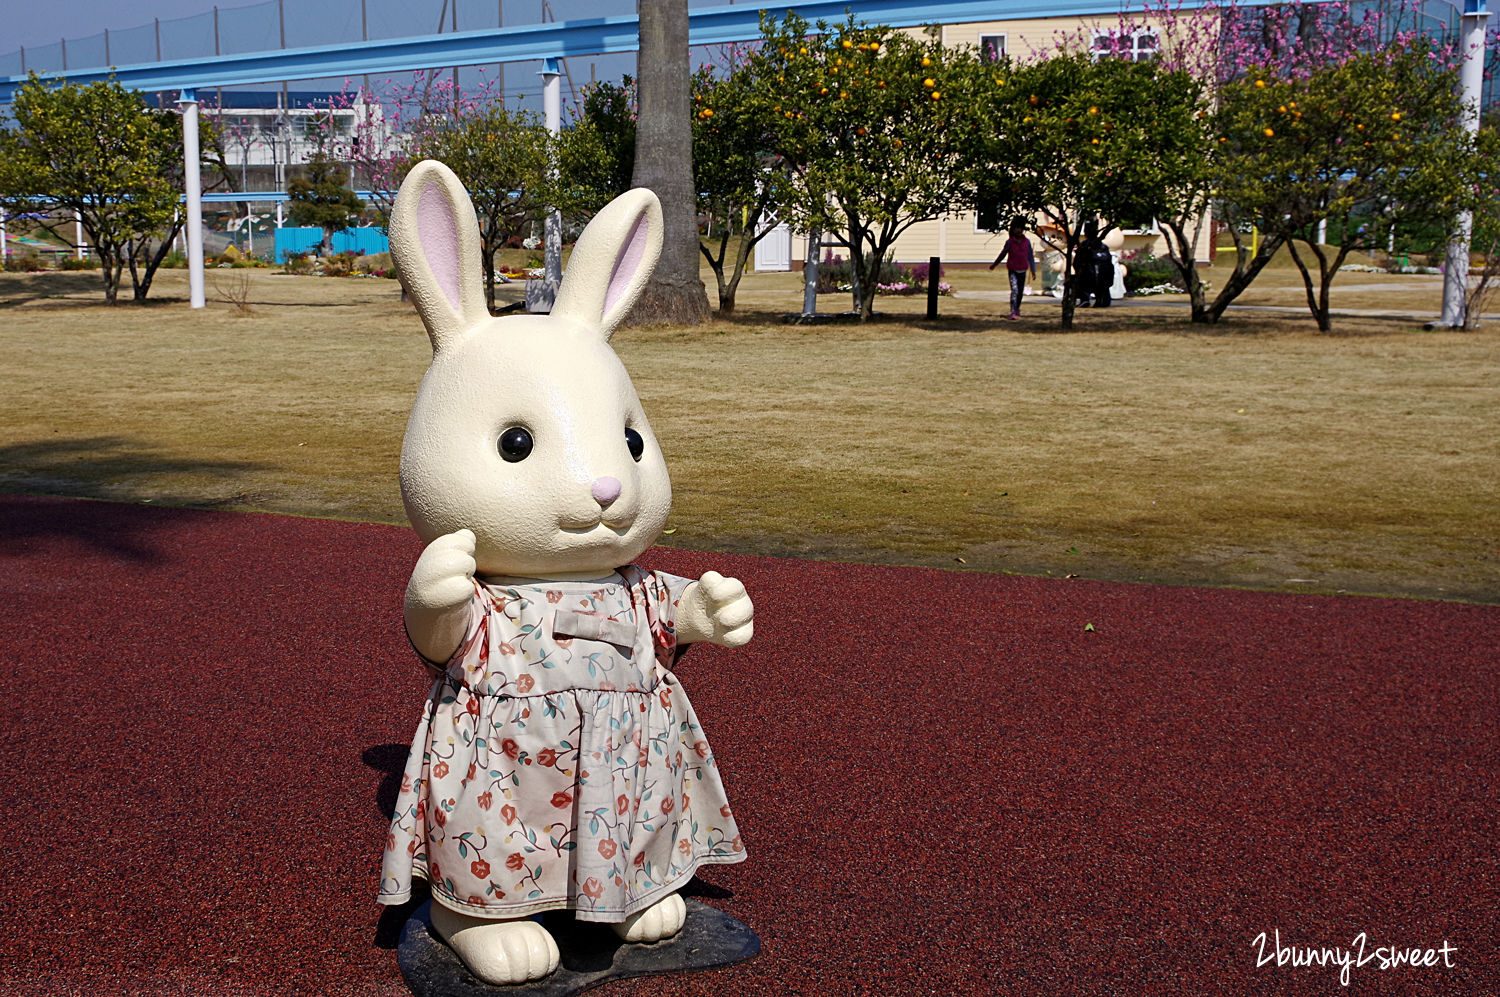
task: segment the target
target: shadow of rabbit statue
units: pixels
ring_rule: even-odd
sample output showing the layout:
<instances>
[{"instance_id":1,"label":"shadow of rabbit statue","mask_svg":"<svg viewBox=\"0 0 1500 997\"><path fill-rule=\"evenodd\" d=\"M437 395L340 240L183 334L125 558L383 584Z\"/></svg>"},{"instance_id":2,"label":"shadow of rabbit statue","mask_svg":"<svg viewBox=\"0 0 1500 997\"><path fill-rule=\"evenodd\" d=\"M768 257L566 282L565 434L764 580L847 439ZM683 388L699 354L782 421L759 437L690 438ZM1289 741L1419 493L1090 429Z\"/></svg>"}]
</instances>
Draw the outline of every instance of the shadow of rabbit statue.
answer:
<instances>
[{"instance_id":1,"label":"shadow of rabbit statue","mask_svg":"<svg viewBox=\"0 0 1500 997\"><path fill-rule=\"evenodd\" d=\"M702 865L742 862L746 854L707 740L671 666L677 646L702 641L737 647L751 639L753 608L742 582L710 572L693 581L631 564L662 533L670 507L670 483L662 452L609 336L639 296L661 251L663 216L654 193L634 189L605 206L580 236L551 314L491 318L485 305L476 214L459 179L440 162L423 161L401 186L389 228L393 261L431 339L434 358L416 394L400 456L400 484L408 517L425 544L405 591L404 618L411 644L437 675L412 743L384 853L379 901L395 905L409 900L414 876L430 881L433 925L475 977L494 985L544 978L560 964L557 943L534 914L566 908L580 920L607 923L626 942L656 942L681 930L686 910L679 891Z\"/></svg>"}]
</instances>

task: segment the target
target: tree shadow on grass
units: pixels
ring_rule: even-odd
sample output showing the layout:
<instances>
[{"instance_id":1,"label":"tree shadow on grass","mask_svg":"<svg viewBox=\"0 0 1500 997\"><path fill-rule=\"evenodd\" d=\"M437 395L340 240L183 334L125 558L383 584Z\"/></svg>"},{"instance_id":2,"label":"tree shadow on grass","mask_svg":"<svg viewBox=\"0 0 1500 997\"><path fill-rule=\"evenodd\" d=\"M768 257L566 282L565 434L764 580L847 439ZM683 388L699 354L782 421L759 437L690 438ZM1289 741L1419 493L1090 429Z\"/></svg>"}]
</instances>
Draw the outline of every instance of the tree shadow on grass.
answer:
<instances>
[{"instance_id":1,"label":"tree shadow on grass","mask_svg":"<svg viewBox=\"0 0 1500 997\"><path fill-rule=\"evenodd\" d=\"M12 275L0 282L0 309L17 306L41 299L68 297L92 293L97 294L97 302L89 303L105 304L103 277L98 270L62 272L45 271ZM126 297L130 293L127 286Z\"/></svg>"},{"instance_id":2,"label":"tree shadow on grass","mask_svg":"<svg viewBox=\"0 0 1500 997\"><path fill-rule=\"evenodd\" d=\"M227 495L223 484L266 465L243 461L187 460L161 453L140 441L118 436L29 441L0 447L0 493L66 499L95 499L113 502L210 509L243 502L254 497L239 491ZM6 501L1 495L0 553L22 554L38 540L69 538L129 560L152 562L160 560L160 542L153 536L168 526L165 521L128 514L122 509L60 501ZM169 481L188 477L203 485L197 492L175 491Z\"/></svg>"}]
</instances>

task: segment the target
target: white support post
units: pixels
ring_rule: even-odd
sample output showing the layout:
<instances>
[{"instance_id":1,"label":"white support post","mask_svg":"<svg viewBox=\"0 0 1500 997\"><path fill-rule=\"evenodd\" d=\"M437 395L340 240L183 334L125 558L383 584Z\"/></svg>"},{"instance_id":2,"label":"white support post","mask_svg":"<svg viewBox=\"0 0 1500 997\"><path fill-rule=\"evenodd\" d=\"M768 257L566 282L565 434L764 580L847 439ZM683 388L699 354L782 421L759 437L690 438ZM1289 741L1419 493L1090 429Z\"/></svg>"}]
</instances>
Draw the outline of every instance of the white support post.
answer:
<instances>
[{"instance_id":1,"label":"white support post","mask_svg":"<svg viewBox=\"0 0 1500 997\"><path fill-rule=\"evenodd\" d=\"M198 119L199 103L194 90L185 89L180 92L178 103L182 106L183 122L183 143L186 209L186 235L187 239L190 291L190 308L205 308L200 161Z\"/></svg>"},{"instance_id":2,"label":"white support post","mask_svg":"<svg viewBox=\"0 0 1500 997\"><path fill-rule=\"evenodd\" d=\"M84 241L84 234L81 219L81 213L75 209L75 259L82 260L87 256L87 248Z\"/></svg>"},{"instance_id":3,"label":"white support post","mask_svg":"<svg viewBox=\"0 0 1500 997\"><path fill-rule=\"evenodd\" d=\"M1464 126L1471 136L1477 133L1486 48L1485 24L1489 15L1482 0L1466 0L1461 20L1460 42L1462 53L1460 76ZM1465 327L1471 240L1473 223L1472 212L1465 211L1458 215L1445 255L1442 315L1437 326L1449 328Z\"/></svg>"},{"instance_id":4,"label":"white support post","mask_svg":"<svg viewBox=\"0 0 1500 997\"><path fill-rule=\"evenodd\" d=\"M555 208L549 208L544 222L544 280L527 282L527 311L532 312L550 312L561 280L561 213ZM542 64L544 122L550 134L556 137L560 131L561 108L560 91L560 72L558 59L548 57Z\"/></svg>"},{"instance_id":5,"label":"white support post","mask_svg":"<svg viewBox=\"0 0 1500 997\"><path fill-rule=\"evenodd\" d=\"M252 205L248 202L246 202L247 213L246 218L246 241L247 255L253 255L254 251L253 231L254 223L254 217Z\"/></svg>"},{"instance_id":6,"label":"white support post","mask_svg":"<svg viewBox=\"0 0 1500 997\"><path fill-rule=\"evenodd\" d=\"M2 208L0 208L0 270L4 270L4 265L8 258L7 233L6 226L7 212Z\"/></svg>"}]
</instances>

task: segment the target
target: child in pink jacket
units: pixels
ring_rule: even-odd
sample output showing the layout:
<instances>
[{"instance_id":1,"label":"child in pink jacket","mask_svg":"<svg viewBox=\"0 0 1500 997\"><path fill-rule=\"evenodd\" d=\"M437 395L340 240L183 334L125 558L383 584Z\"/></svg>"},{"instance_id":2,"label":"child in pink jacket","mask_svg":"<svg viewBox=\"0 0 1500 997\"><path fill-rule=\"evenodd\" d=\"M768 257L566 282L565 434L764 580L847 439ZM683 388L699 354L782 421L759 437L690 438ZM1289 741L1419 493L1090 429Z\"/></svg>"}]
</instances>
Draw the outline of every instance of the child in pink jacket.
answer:
<instances>
[{"instance_id":1,"label":"child in pink jacket","mask_svg":"<svg viewBox=\"0 0 1500 997\"><path fill-rule=\"evenodd\" d=\"M1009 319L1019 319L1027 272L1035 279L1036 273L1036 263L1030 242L1024 235L1024 224L1018 218L1009 228L1009 237L1001 251L989 268L991 271L1003 261L1007 261L1009 281L1011 310Z\"/></svg>"}]
</instances>

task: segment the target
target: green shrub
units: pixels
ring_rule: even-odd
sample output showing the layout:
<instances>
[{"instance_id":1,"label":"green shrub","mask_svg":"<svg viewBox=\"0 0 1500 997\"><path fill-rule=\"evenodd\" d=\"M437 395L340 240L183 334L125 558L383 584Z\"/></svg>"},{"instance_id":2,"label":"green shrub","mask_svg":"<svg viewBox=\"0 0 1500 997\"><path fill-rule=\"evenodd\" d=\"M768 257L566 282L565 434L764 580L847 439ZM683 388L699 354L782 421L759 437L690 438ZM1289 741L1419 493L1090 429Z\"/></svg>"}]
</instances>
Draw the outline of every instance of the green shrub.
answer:
<instances>
[{"instance_id":1,"label":"green shrub","mask_svg":"<svg viewBox=\"0 0 1500 997\"><path fill-rule=\"evenodd\" d=\"M81 259L70 257L60 259L58 269L65 271L82 271L99 269L99 261L90 255Z\"/></svg>"},{"instance_id":2,"label":"green shrub","mask_svg":"<svg viewBox=\"0 0 1500 997\"><path fill-rule=\"evenodd\" d=\"M359 258L359 254L352 251L343 251L326 258L322 261L322 272L324 276L346 276L355 271L356 262Z\"/></svg>"},{"instance_id":3,"label":"green shrub","mask_svg":"<svg viewBox=\"0 0 1500 997\"><path fill-rule=\"evenodd\" d=\"M27 250L19 254L9 256L4 262L4 270L8 272L32 272L47 269L46 264L37 253L31 250Z\"/></svg>"},{"instance_id":4,"label":"green shrub","mask_svg":"<svg viewBox=\"0 0 1500 997\"><path fill-rule=\"evenodd\" d=\"M1174 264L1168 259L1156 258L1147 252L1125 256L1122 260L1126 268L1124 282L1127 292L1133 292L1141 288L1169 284L1185 290L1181 275Z\"/></svg>"},{"instance_id":5,"label":"green shrub","mask_svg":"<svg viewBox=\"0 0 1500 997\"><path fill-rule=\"evenodd\" d=\"M826 293L849 289L852 283L852 269L851 262L839 256L830 254L818 267L818 293ZM910 271L899 264L889 261L883 261L876 283L880 285L892 285L904 283L914 287L919 283Z\"/></svg>"}]
</instances>

